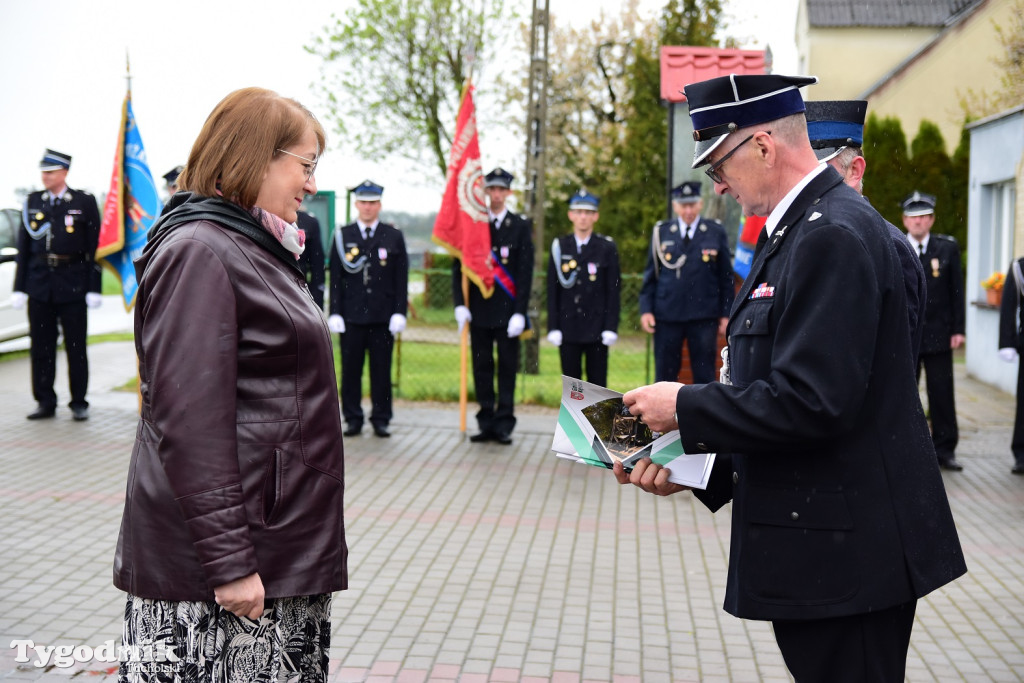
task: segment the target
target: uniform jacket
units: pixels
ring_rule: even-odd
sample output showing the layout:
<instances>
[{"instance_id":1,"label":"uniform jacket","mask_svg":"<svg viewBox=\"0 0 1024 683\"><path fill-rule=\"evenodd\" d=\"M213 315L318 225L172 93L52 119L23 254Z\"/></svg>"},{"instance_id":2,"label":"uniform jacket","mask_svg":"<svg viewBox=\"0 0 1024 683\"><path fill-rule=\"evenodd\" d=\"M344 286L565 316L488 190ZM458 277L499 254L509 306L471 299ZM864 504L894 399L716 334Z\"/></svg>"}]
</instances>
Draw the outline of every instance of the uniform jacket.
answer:
<instances>
[{"instance_id":1,"label":"uniform jacket","mask_svg":"<svg viewBox=\"0 0 1024 683\"><path fill-rule=\"evenodd\" d=\"M154 227L142 256L135 262L139 285L135 314L135 335L142 402L114 568L114 585L139 597L179 601L212 600L214 587L258 571L269 597L313 595L347 587L347 555L343 519L344 470L341 425L330 332L292 256L242 210L221 200L179 192L172 198L172 208Z\"/></svg>"},{"instance_id":2,"label":"uniform jacket","mask_svg":"<svg viewBox=\"0 0 1024 683\"><path fill-rule=\"evenodd\" d=\"M101 222L95 198L86 191L68 189L51 204L49 191L29 193L22 217L26 223L18 233L17 240L18 251L14 290L26 293L29 297L55 303L66 303L84 300L86 292L101 292L101 270L95 259ZM37 240L30 237L29 228L36 231L47 223L51 226ZM48 264L47 254L55 255L65 261Z\"/></svg>"},{"instance_id":3,"label":"uniform jacket","mask_svg":"<svg viewBox=\"0 0 1024 683\"><path fill-rule=\"evenodd\" d=\"M554 252L548 260L547 286L548 294L548 330L561 330L564 342L586 344L600 342L602 330L617 332L620 312L620 272L617 248L611 238L593 232L581 253L577 254L574 233L557 238L561 253L556 264ZM562 281L571 286L563 286Z\"/></svg>"},{"instance_id":4,"label":"uniform jacket","mask_svg":"<svg viewBox=\"0 0 1024 683\"><path fill-rule=\"evenodd\" d=\"M640 314L653 313L657 321L676 322L724 318L728 316L735 294L735 283L726 233L721 224L716 221L700 217L689 244L684 248L678 219L661 222L655 228L659 236L660 250L665 260L673 266L685 257L683 264L677 271L663 266L655 254L656 245L652 239L643 276L639 304Z\"/></svg>"},{"instance_id":5,"label":"uniform jacket","mask_svg":"<svg viewBox=\"0 0 1024 683\"><path fill-rule=\"evenodd\" d=\"M927 285L927 297L924 309L924 327L920 350L922 354L950 351L950 338L955 334L965 334L965 305L964 283L959 246L954 238L932 232L926 249L920 260L925 272Z\"/></svg>"},{"instance_id":6,"label":"uniform jacket","mask_svg":"<svg viewBox=\"0 0 1024 683\"><path fill-rule=\"evenodd\" d=\"M1014 275L1013 263L1012 262L1005 279L1000 310L999 337L998 348L1015 348L1020 352L1024 352L1024 298L1021 294L1022 283L1018 282ZM1024 269L1024 258L1016 260L1020 268ZM1022 401L1022 396L1017 399Z\"/></svg>"},{"instance_id":7,"label":"uniform jacket","mask_svg":"<svg viewBox=\"0 0 1024 683\"><path fill-rule=\"evenodd\" d=\"M829 166L809 183L796 198L755 260L736 300L728 326L732 384L684 385L677 395L677 414L685 452L718 452L708 489L695 495L713 511L732 499L732 534L724 609L738 617L757 619L820 619L863 613L900 604L923 596L967 571L918 394L901 266L883 219Z\"/></svg>"},{"instance_id":8,"label":"uniform jacket","mask_svg":"<svg viewBox=\"0 0 1024 683\"><path fill-rule=\"evenodd\" d=\"M392 225L379 221L368 243L355 222L341 228L332 241L330 256L330 313L340 315L347 324L386 325L393 314L407 315L408 259L403 234ZM343 251L338 251L340 239Z\"/></svg>"},{"instance_id":9,"label":"uniform jacket","mask_svg":"<svg viewBox=\"0 0 1024 683\"><path fill-rule=\"evenodd\" d=\"M464 300L461 285L461 262L457 259L453 260L452 287L454 306L467 305L472 315L471 325L492 328L505 328L512 315L516 313L526 316L528 308L532 281L534 250L532 239L532 225L529 220L510 211L505 216L498 231L491 227L490 231L493 260L505 268L515 285L515 297L511 296L495 282L495 289L491 297L485 299L477 286L470 284L468 305Z\"/></svg>"},{"instance_id":10,"label":"uniform jacket","mask_svg":"<svg viewBox=\"0 0 1024 683\"><path fill-rule=\"evenodd\" d=\"M313 298L322 309L324 301L325 289L325 258L319 221L312 215L304 211L299 211L296 223L297 227L305 232L305 248L298 262L305 274Z\"/></svg>"},{"instance_id":11,"label":"uniform jacket","mask_svg":"<svg viewBox=\"0 0 1024 683\"><path fill-rule=\"evenodd\" d=\"M915 355L919 353L924 327L924 306L927 296L927 289L925 273L918 256L907 240L903 232L887 221L886 225L893 241L903 274L907 301L907 316L911 331L912 348Z\"/></svg>"}]
</instances>

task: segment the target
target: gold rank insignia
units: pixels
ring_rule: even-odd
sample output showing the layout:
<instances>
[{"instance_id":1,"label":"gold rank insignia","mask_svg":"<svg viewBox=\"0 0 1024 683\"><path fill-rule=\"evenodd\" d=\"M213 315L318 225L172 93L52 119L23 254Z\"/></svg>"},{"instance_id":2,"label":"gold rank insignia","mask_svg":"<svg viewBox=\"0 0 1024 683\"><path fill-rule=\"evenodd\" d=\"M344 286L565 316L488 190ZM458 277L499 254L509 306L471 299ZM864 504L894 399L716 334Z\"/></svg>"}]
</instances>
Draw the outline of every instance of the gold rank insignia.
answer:
<instances>
[{"instance_id":1,"label":"gold rank insignia","mask_svg":"<svg viewBox=\"0 0 1024 683\"><path fill-rule=\"evenodd\" d=\"M41 220L44 218L44 214L41 212L37 212L35 215L35 219L37 220Z\"/></svg>"},{"instance_id":2,"label":"gold rank insignia","mask_svg":"<svg viewBox=\"0 0 1024 683\"><path fill-rule=\"evenodd\" d=\"M671 260L672 258L672 254L670 253L665 253L664 256L666 260Z\"/></svg>"},{"instance_id":3,"label":"gold rank insignia","mask_svg":"<svg viewBox=\"0 0 1024 683\"><path fill-rule=\"evenodd\" d=\"M37 226L37 225L36 221L32 221L31 220L30 225L32 228L36 228Z\"/></svg>"},{"instance_id":4,"label":"gold rank insignia","mask_svg":"<svg viewBox=\"0 0 1024 683\"><path fill-rule=\"evenodd\" d=\"M570 268L576 268L577 264L576 260L574 259L572 260L570 260L568 265L569 265Z\"/></svg>"},{"instance_id":5,"label":"gold rank insignia","mask_svg":"<svg viewBox=\"0 0 1024 683\"><path fill-rule=\"evenodd\" d=\"M562 266L562 270L564 273L568 273L570 269L571 269L569 264L567 263L563 263Z\"/></svg>"},{"instance_id":6,"label":"gold rank insignia","mask_svg":"<svg viewBox=\"0 0 1024 683\"><path fill-rule=\"evenodd\" d=\"M350 262L353 260L353 256L351 252L345 254L345 260Z\"/></svg>"}]
</instances>

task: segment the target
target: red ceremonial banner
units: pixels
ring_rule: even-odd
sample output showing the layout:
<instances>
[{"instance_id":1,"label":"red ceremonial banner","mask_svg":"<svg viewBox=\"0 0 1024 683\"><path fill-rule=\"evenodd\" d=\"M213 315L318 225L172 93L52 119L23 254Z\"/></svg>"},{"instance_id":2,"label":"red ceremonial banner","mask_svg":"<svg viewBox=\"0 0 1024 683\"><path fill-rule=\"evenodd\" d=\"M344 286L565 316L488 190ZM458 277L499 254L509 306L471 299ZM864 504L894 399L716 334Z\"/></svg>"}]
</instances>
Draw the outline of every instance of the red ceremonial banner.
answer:
<instances>
[{"instance_id":1,"label":"red ceremonial banner","mask_svg":"<svg viewBox=\"0 0 1024 683\"><path fill-rule=\"evenodd\" d=\"M467 81L458 112L455 135L448 165L445 194L434 225L432 240L461 260L463 271L471 281L477 285L485 298L489 298L494 290L494 272L491 257L490 233L484 196L484 181L482 173L472 85Z\"/></svg>"}]
</instances>

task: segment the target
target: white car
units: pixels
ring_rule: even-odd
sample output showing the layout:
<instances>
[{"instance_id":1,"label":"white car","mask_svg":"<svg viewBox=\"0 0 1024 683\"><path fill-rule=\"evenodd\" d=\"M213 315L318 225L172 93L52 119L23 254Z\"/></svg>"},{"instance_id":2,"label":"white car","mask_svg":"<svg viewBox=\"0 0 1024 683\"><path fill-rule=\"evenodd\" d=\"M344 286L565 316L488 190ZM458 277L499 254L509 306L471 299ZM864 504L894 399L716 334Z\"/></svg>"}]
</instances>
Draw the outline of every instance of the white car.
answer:
<instances>
[{"instance_id":1,"label":"white car","mask_svg":"<svg viewBox=\"0 0 1024 683\"><path fill-rule=\"evenodd\" d=\"M17 209L0 209L0 342L28 335L29 329L26 309L17 310L13 308L11 302L16 264L15 259L17 254L16 237L21 226L21 211Z\"/></svg>"}]
</instances>

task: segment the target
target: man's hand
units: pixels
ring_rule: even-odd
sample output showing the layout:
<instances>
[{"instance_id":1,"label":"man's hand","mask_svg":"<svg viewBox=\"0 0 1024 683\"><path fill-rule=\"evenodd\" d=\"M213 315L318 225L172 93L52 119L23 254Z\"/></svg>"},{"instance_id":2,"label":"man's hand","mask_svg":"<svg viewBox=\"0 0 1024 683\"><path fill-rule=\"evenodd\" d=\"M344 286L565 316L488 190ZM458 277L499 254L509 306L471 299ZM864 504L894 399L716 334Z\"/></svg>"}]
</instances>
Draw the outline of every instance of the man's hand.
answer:
<instances>
[{"instance_id":1,"label":"man's hand","mask_svg":"<svg viewBox=\"0 0 1024 683\"><path fill-rule=\"evenodd\" d=\"M346 329L345 323L343 317L337 314L329 315L328 322L328 326L331 332L341 334L345 333Z\"/></svg>"},{"instance_id":2,"label":"man's hand","mask_svg":"<svg viewBox=\"0 0 1024 683\"><path fill-rule=\"evenodd\" d=\"M999 349L998 353L1001 360L1005 362L1012 362L1017 359L1018 353L1016 349L1012 347L1006 347Z\"/></svg>"},{"instance_id":3,"label":"man's hand","mask_svg":"<svg viewBox=\"0 0 1024 683\"><path fill-rule=\"evenodd\" d=\"M728 317L721 317L719 320L718 335L725 335L728 325L729 319Z\"/></svg>"},{"instance_id":4,"label":"man's hand","mask_svg":"<svg viewBox=\"0 0 1024 683\"><path fill-rule=\"evenodd\" d=\"M473 319L468 307L461 305L454 308L454 316L458 326L458 331L461 332L465 324Z\"/></svg>"},{"instance_id":5,"label":"man's hand","mask_svg":"<svg viewBox=\"0 0 1024 683\"><path fill-rule=\"evenodd\" d=\"M87 292L85 296L85 301L88 308L96 309L102 305L103 301L102 295L100 293L92 292Z\"/></svg>"},{"instance_id":6,"label":"man's hand","mask_svg":"<svg viewBox=\"0 0 1024 683\"><path fill-rule=\"evenodd\" d=\"M517 337L522 334L525 329L526 319L521 313L516 313L511 316L507 326L507 337L512 338Z\"/></svg>"},{"instance_id":7,"label":"man's hand","mask_svg":"<svg viewBox=\"0 0 1024 683\"><path fill-rule=\"evenodd\" d=\"M960 348L964 344L965 340L965 335L959 334L954 334L951 338L950 345L951 349L955 350Z\"/></svg>"},{"instance_id":8,"label":"man's hand","mask_svg":"<svg viewBox=\"0 0 1024 683\"><path fill-rule=\"evenodd\" d=\"M613 467L613 473L619 483L624 484L631 483L647 492L662 496L671 495L691 488L668 481L670 471L659 465L655 464L648 458L644 458L635 464L632 472L626 473L624 468L620 462L614 462Z\"/></svg>"},{"instance_id":9,"label":"man's hand","mask_svg":"<svg viewBox=\"0 0 1024 683\"><path fill-rule=\"evenodd\" d=\"M632 390L623 395L623 402L633 415L637 416L654 431L663 433L678 429L675 415L676 405L676 397L682 384L675 382L660 382L655 384L642 387Z\"/></svg>"},{"instance_id":10,"label":"man's hand","mask_svg":"<svg viewBox=\"0 0 1024 683\"><path fill-rule=\"evenodd\" d=\"M615 344L618 338L617 333L610 330L606 330L601 332L601 340L602 344L609 347Z\"/></svg>"},{"instance_id":11,"label":"man's hand","mask_svg":"<svg viewBox=\"0 0 1024 683\"><path fill-rule=\"evenodd\" d=\"M236 615L242 617L247 617L254 620L259 619L264 610L264 601L265 593L263 584L258 574L254 573L244 577L230 582L214 589L216 603Z\"/></svg>"},{"instance_id":12,"label":"man's hand","mask_svg":"<svg viewBox=\"0 0 1024 683\"><path fill-rule=\"evenodd\" d=\"M406 316L396 313L391 316L389 323L389 331L393 336L402 333L406 327L407 321Z\"/></svg>"},{"instance_id":13,"label":"man's hand","mask_svg":"<svg viewBox=\"0 0 1024 683\"><path fill-rule=\"evenodd\" d=\"M11 292L10 299L12 308L16 310L20 310L25 308L28 298L26 293L18 291Z\"/></svg>"},{"instance_id":14,"label":"man's hand","mask_svg":"<svg viewBox=\"0 0 1024 683\"><path fill-rule=\"evenodd\" d=\"M642 330L651 335L655 330L656 322L653 313L645 313L641 315L640 321Z\"/></svg>"},{"instance_id":15,"label":"man's hand","mask_svg":"<svg viewBox=\"0 0 1024 683\"><path fill-rule=\"evenodd\" d=\"M552 330L548 333L547 338L548 342L559 348L562 343L563 337L561 330Z\"/></svg>"}]
</instances>

